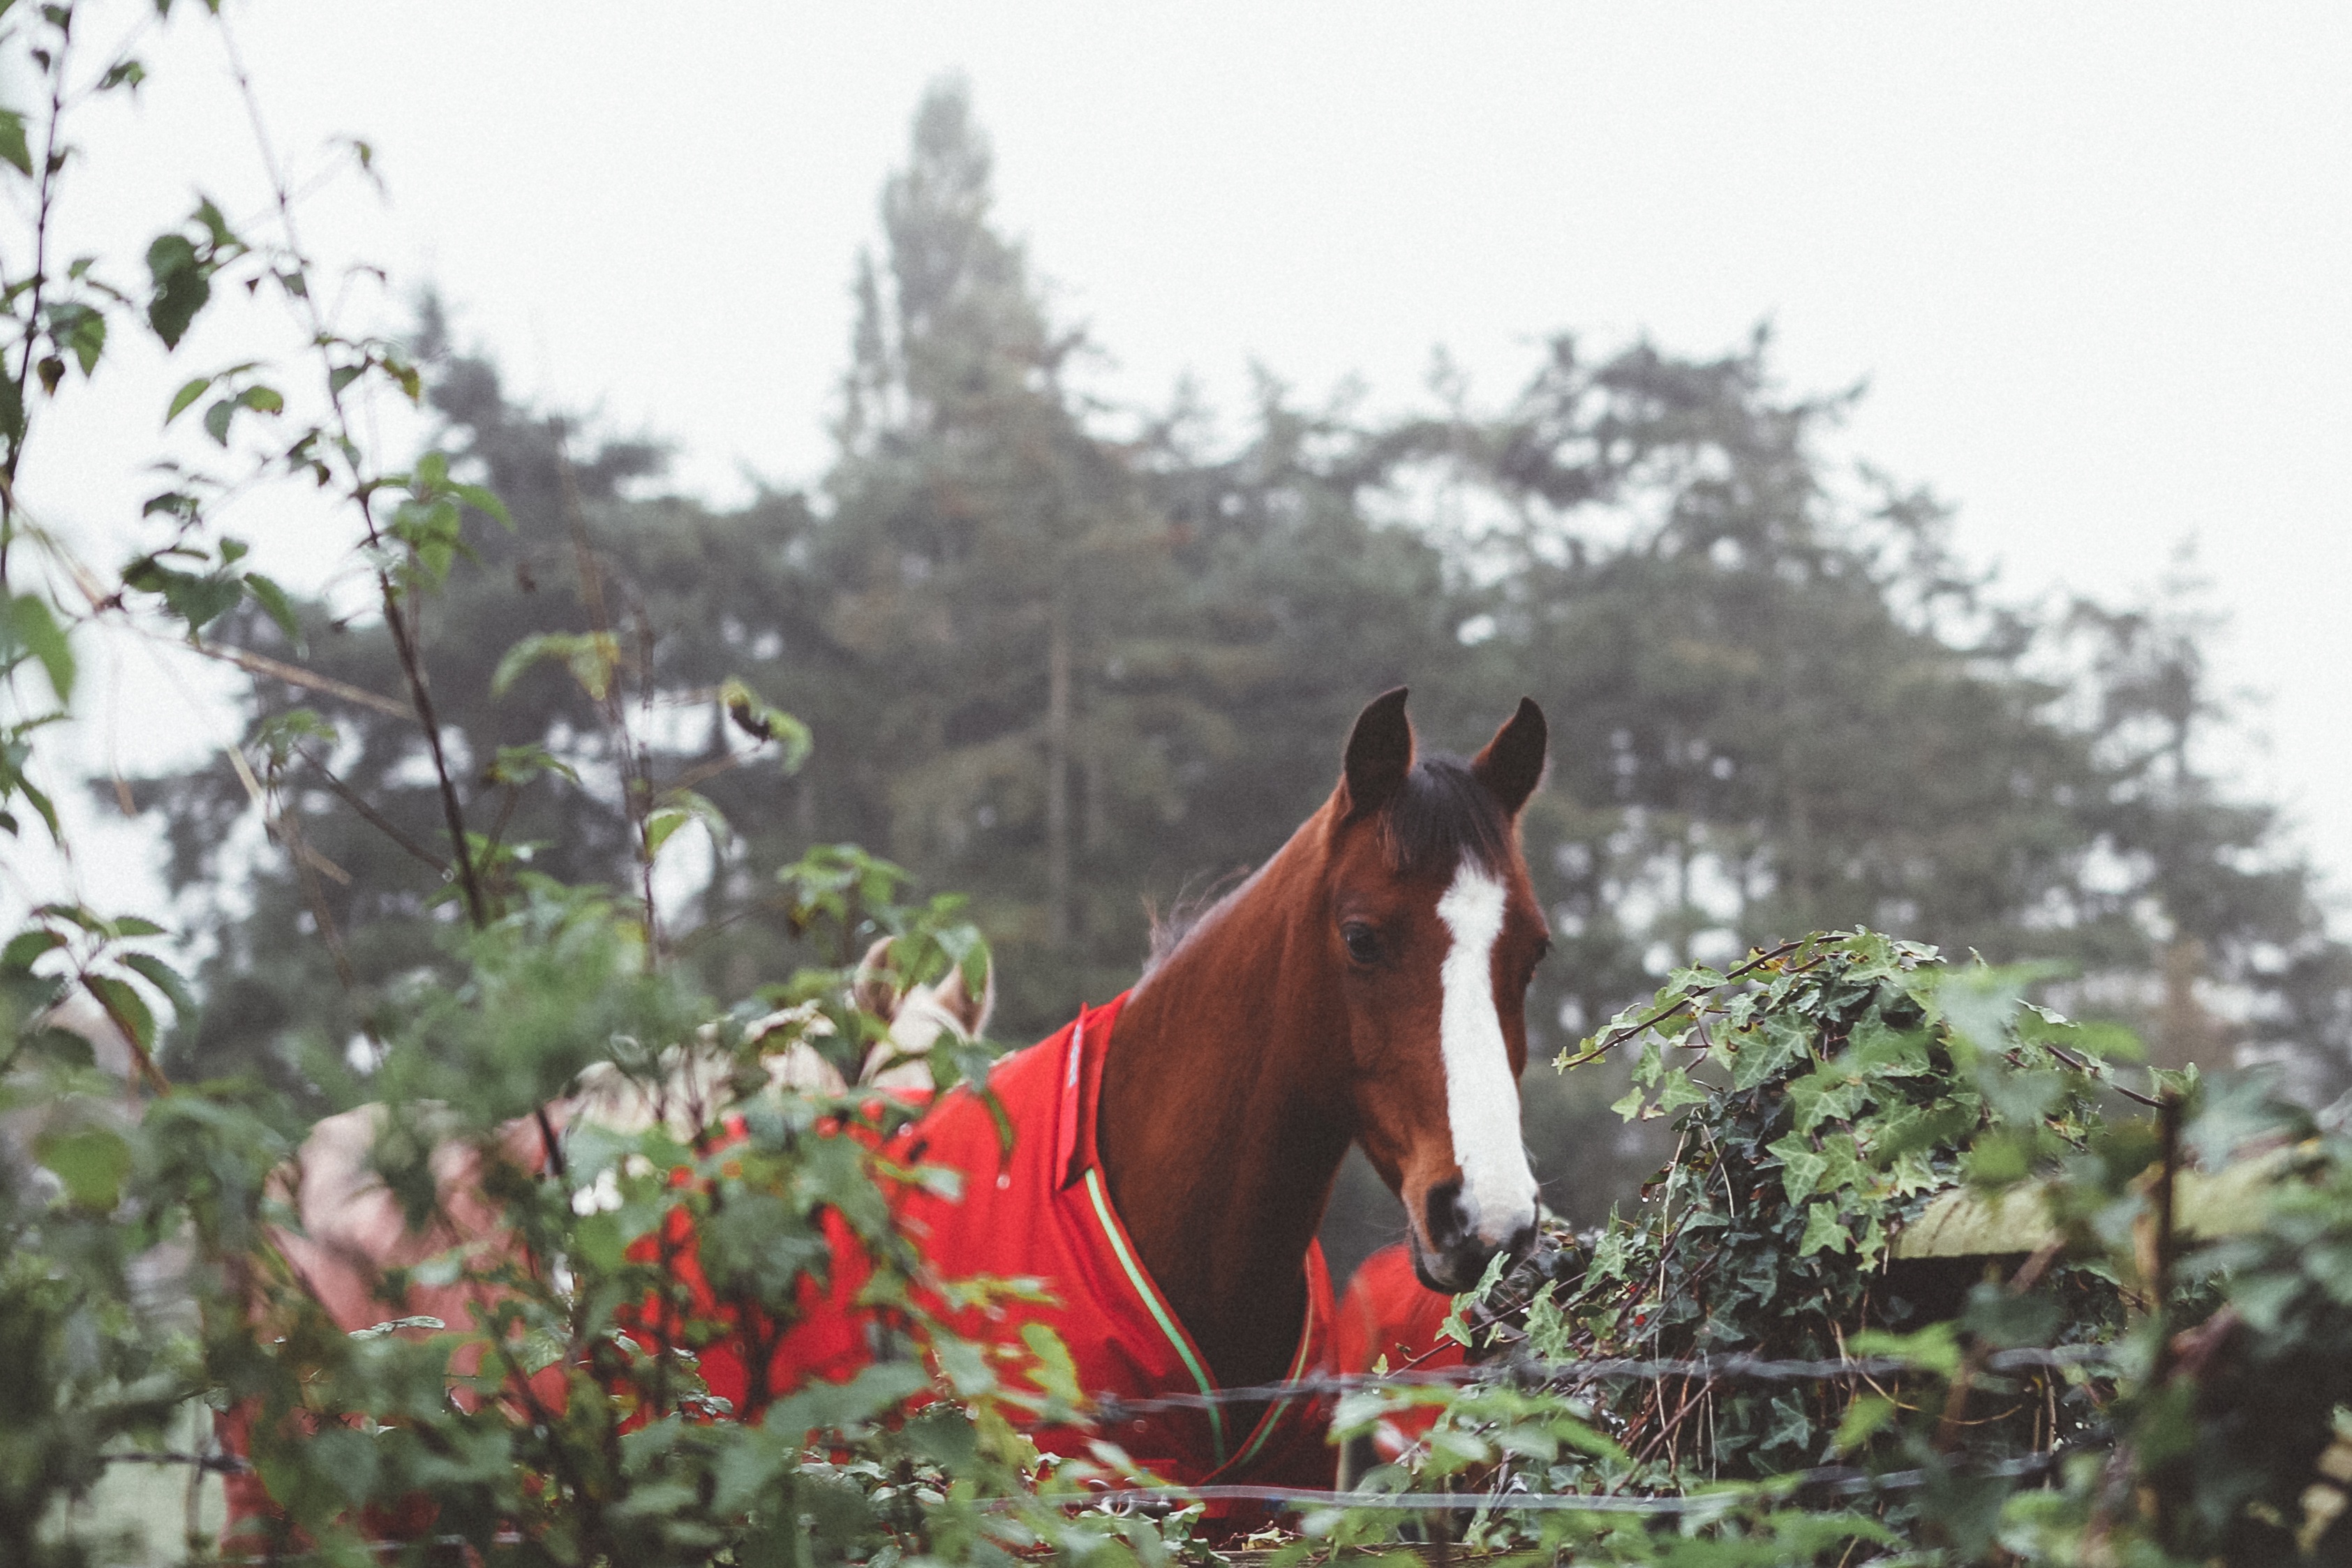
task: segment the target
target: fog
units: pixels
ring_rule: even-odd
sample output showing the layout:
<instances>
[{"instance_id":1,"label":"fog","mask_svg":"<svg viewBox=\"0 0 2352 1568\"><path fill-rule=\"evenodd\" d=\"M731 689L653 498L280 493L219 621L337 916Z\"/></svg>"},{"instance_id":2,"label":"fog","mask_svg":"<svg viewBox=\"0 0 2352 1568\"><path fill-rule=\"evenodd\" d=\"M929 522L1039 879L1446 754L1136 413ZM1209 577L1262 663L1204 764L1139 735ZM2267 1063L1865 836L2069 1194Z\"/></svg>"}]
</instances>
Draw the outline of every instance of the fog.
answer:
<instances>
[{"instance_id":1,"label":"fog","mask_svg":"<svg viewBox=\"0 0 2352 1568\"><path fill-rule=\"evenodd\" d=\"M306 240L324 256L382 264L390 287L360 284L355 311L396 327L412 290L430 283L525 391L677 442L678 484L720 502L820 476L848 328L850 270L925 82L961 70L995 142L1002 217L1101 350L1086 373L1106 397L1161 403L1189 377L1212 406L1238 411L1256 365L1317 397L1356 377L1373 409L1414 400L1440 348L1486 399L1506 397L1554 329L1604 350L1643 333L1684 352L1728 349L1768 322L1791 387L1869 390L1838 439L1845 451L1955 502L1959 546L2021 599L2073 588L2120 598L2180 569L2210 579L2223 679L2257 697L2242 778L2288 805L2338 886L2351 885L2352 628L2336 610L2352 518L2352 16L2337 6L2191 7L1501 6L1466 15L1389 5L1193 6L1155 13L1081 5L658 8L580 4L233 4L236 31L278 148L304 168L331 136L366 136L387 195L346 180L305 209ZM260 200L251 139L210 31L175 22L148 51L154 76L134 108L101 110L89 162L118 185L69 217L85 235L136 252L128 222L182 209L199 179L234 212ZM39 473L42 503L104 553L130 536L149 480L115 455L151 454L156 408L205 341L60 408L77 459ZM194 705L170 698L108 742L144 758L217 739L174 728ZM339 549L287 512L271 548Z\"/></svg>"}]
</instances>

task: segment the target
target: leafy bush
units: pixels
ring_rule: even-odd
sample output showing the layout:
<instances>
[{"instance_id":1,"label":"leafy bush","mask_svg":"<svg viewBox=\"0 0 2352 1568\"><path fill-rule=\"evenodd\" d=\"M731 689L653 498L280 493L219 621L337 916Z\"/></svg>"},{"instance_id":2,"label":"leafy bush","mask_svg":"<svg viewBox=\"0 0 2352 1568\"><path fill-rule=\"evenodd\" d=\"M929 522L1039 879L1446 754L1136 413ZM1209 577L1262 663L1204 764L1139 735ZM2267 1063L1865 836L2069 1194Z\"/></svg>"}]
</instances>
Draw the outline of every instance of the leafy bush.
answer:
<instances>
[{"instance_id":1,"label":"leafy bush","mask_svg":"<svg viewBox=\"0 0 2352 1568\"><path fill-rule=\"evenodd\" d=\"M583 561L585 632L519 643L499 678L552 660L600 706L638 885L625 893L562 884L530 870L529 850L474 823L438 722L419 630L478 529L508 521L501 503L434 451L394 471L366 441L365 398L417 399L420 377L399 345L341 331L292 224L294 193L279 181L273 214L243 234L208 200L154 238L142 292L88 257L59 266L47 246L75 107L145 78L129 52L92 61L84 44L102 5L0 10L0 47L35 68L47 113L0 112L0 154L30 186L34 270L0 292L15 333L0 413L0 672L11 706L0 744L0 831L64 831L31 763L36 740L75 695L74 628L150 634L166 623L192 648L289 684L361 699L410 725L445 812L437 845L371 817L443 879L419 920L434 963L364 1004L357 1040L310 1040L293 1098L250 1081L173 1084L156 1064L162 1008L190 1022L195 1001L152 945L163 926L60 902L38 906L0 953L0 1093L14 1155L0 1172L0 1562L78 1568L133 1546L66 1509L125 1458L230 1462L165 1448L191 1401L234 1414L278 1513L248 1545L360 1562L377 1533L469 1547L506 1562L797 1563L918 1553L988 1558L1140 1529L1059 1505L1089 1468L1044 1472L1012 1416L1075 1400L1050 1367L1016 1387L1001 1357L940 1333L909 1286L912 1250L889 1223L873 1139L814 1134L845 1120L884 1132L908 1110L774 1085L766 1059L803 1047L854 1074L881 1021L856 1004L848 964L879 938L902 980L987 970L987 951L951 898L905 904L902 872L848 845L819 850L783 870L775 895L816 962L760 989L757 1005L720 1010L674 961L654 890L657 859L689 821L727 831L688 778L664 781L621 701L652 674L624 650L592 561ZM24 508L12 483L40 400L99 367L110 329L145 330L177 350L217 295L238 284L290 312L309 358L196 373L172 398L165 423L194 411L222 466L178 463L145 513L163 537L105 583ZM398 699L205 639L243 601L300 638L287 596L211 512L247 483L287 475L337 498L364 542L355 559L399 657ZM691 1354L727 1328L698 1314L658 1243L677 1215L691 1220L719 1304L784 1322L829 1262L823 1223L835 1216L869 1256L885 1337L875 1366L846 1386L776 1391L761 1411L718 1410ZM404 1209L413 1240L456 1239L385 1271L386 1322L347 1333L294 1260L301 1148L320 1108L371 1100L365 1169ZM300 710L270 715L229 760L310 891L339 869L308 845L284 796L290 762L339 743L331 723ZM656 1098L675 1081L709 1088L639 1128L584 1126L559 1141L548 1113L594 1068ZM806 730L738 681L718 697L735 732L788 771L806 755ZM414 1286L468 1298L473 1323L391 1316ZM494 789L567 770L523 747L492 764ZM985 1051L948 1040L931 1056L941 1087L986 1061ZM353 985L337 922L314 895L312 928ZM126 1048L142 1096L98 1065L91 1040Z\"/></svg>"},{"instance_id":2,"label":"leafy bush","mask_svg":"<svg viewBox=\"0 0 2352 1568\"><path fill-rule=\"evenodd\" d=\"M2147 1093L2116 1081L2137 1047L2118 1030L2072 1023L2023 998L2036 972L1948 965L1931 950L1863 932L1817 936L1760 954L1727 974L1687 969L1561 1064L1637 1048L1636 1088L1617 1108L1628 1117L1673 1116L1678 1148L1635 1213L1555 1244L1460 1303L1454 1328L1496 1371L1460 1391L1426 1384L1358 1392L1340 1410L1343 1432L1417 1404L1444 1410L1420 1454L1367 1484L1475 1491L1466 1540L1488 1546L1575 1548L1628 1561L2144 1561L2264 1562L2341 1547L2352 1375L2342 1352L2346 1288L2337 1279L2352 1144L2249 1083L2210 1099L2193 1074L2150 1074ZM1383 1526L1338 1519L1342 1537Z\"/></svg>"}]
</instances>

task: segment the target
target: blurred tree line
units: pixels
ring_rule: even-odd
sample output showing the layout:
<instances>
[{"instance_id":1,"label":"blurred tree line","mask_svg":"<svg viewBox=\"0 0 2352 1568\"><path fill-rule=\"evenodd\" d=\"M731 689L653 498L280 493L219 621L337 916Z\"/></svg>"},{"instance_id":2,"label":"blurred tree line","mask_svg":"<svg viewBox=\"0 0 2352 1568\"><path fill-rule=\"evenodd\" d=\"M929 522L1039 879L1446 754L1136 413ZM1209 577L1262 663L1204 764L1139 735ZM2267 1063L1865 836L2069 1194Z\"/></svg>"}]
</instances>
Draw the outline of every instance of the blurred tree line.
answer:
<instances>
[{"instance_id":1,"label":"blurred tree line","mask_svg":"<svg viewBox=\"0 0 2352 1568\"><path fill-rule=\"evenodd\" d=\"M925 889L965 889L1000 960L999 1038L1026 1042L1132 982L1160 907L1265 858L1331 788L1346 724L1370 695L1409 682L1425 745L1470 746L1525 692L1551 717L1554 773L1528 815L1529 856L1557 932L1532 1012L1538 1063L1683 964L1717 963L1774 935L1861 924L1998 959L2056 955L2078 967L2071 1006L2130 1017L2171 1063L2285 1060L2309 1095L2334 1094L2352 1066L2352 956L2326 936L2309 866L2282 838L2276 811L2234 796L2222 775L2233 733L2204 665L2204 627L2177 597L2134 608L2011 605L1949 551L1947 511L1930 496L1827 460L1821 441L1849 399L1790 399L1774 382L1764 337L1726 358L1685 359L1645 343L1595 360L1561 335L1503 407L1480 407L1444 372L1423 414L1377 421L1262 380L1237 440L1189 402L1152 413L1102 405L1081 390L1087 338L1050 317L1024 253L992 222L989 151L961 88L945 84L919 107L908 162L884 186L880 251L861 261L834 467L815 494L772 492L732 512L656 493L665 454L646 441L588 441L564 420L520 404L428 302L416 336L446 447L507 501L517 528L467 530L487 570L457 574L417 624L449 739L480 797L487 863L629 886L628 821L576 779L692 786L731 827L656 897L696 916L677 957L731 998L793 940L772 873L814 843L856 840L908 868ZM415 727L337 691L263 685L271 831L295 852L253 855L258 817L226 762L137 789L169 832L171 878L214 936L201 1019L172 1044L176 1077L254 1069L299 1087L302 1051L361 1038L373 1006L445 963L420 915L450 890L433 849L442 811ZM1605 1068L1561 1079L1531 1069L1528 1126L1553 1206L1594 1219L1654 1158L1601 1109L1622 1087ZM301 608L299 641L247 610L227 636L368 693L398 687L382 623L341 619L332 597ZM509 648L530 636L603 638L655 689L629 757L561 662L500 671ZM798 776L736 768L730 679L810 725L814 755ZM1351 1177L1334 1238L1347 1255L1380 1239L1376 1204Z\"/></svg>"}]
</instances>

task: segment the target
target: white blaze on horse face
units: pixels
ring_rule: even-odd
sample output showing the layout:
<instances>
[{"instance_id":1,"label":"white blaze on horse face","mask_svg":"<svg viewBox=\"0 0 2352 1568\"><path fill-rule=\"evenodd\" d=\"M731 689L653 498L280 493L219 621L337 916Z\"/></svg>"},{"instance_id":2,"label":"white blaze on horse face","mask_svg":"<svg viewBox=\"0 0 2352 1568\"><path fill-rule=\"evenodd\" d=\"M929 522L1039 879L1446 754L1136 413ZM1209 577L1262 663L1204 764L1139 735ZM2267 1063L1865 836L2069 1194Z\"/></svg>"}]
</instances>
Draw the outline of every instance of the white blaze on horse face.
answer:
<instances>
[{"instance_id":1,"label":"white blaze on horse face","mask_svg":"<svg viewBox=\"0 0 2352 1568\"><path fill-rule=\"evenodd\" d=\"M1442 965L1441 1047L1446 1083L1449 1126L1465 1193L1480 1239L1498 1248L1534 1218L1537 1191L1521 1137L1518 1097L1494 993L1492 959L1503 923L1507 891L1499 880L1465 858L1435 910L1454 939Z\"/></svg>"}]
</instances>

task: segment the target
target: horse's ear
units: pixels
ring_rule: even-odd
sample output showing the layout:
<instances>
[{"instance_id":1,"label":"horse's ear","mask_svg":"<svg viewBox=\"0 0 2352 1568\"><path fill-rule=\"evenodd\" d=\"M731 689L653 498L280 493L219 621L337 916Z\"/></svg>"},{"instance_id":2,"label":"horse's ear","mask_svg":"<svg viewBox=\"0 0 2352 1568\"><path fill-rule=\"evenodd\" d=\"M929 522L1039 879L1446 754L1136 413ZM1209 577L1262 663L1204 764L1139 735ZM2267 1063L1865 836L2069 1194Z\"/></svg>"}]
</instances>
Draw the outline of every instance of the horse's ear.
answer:
<instances>
[{"instance_id":1,"label":"horse's ear","mask_svg":"<svg viewBox=\"0 0 2352 1568\"><path fill-rule=\"evenodd\" d=\"M1496 796L1509 814L1517 816L1537 787L1545 770L1549 727L1539 706L1524 696L1514 714L1472 762L1472 773Z\"/></svg>"},{"instance_id":2,"label":"horse's ear","mask_svg":"<svg viewBox=\"0 0 2352 1568\"><path fill-rule=\"evenodd\" d=\"M1405 709L1409 688L1400 686L1376 698L1360 712L1346 747L1342 787L1346 799L1343 820L1353 820L1380 810L1401 788L1413 762L1414 738Z\"/></svg>"},{"instance_id":3,"label":"horse's ear","mask_svg":"<svg viewBox=\"0 0 2352 1568\"><path fill-rule=\"evenodd\" d=\"M899 1006L900 991L889 967L890 936L878 937L869 947L855 971L851 988L854 1003L864 1011L887 1021L895 1017Z\"/></svg>"},{"instance_id":4,"label":"horse's ear","mask_svg":"<svg viewBox=\"0 0 2352 1568\"><path fill-rule=\"evenodd\" d=\"M983 1034L994 1005L996 994L992 958L987 964L981 991L976 997L970 988L962 964L952 965L946 977L933 988L933 999L954 1021L967 1040L978 1040Z\"/></svg>"}]
</instances>

